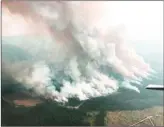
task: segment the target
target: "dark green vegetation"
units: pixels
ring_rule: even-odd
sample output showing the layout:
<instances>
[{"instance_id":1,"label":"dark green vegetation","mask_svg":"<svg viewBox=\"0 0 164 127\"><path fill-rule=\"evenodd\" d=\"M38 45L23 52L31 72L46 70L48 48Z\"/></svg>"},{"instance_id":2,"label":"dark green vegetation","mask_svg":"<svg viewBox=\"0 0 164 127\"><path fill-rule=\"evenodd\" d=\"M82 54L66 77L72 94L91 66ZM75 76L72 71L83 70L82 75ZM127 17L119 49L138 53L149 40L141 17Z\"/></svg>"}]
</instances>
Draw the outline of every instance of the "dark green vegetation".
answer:
<instances>
[{"instance_id":1,"label":"dark green vegetation","mask_svg":"<svg viewBox=\"0 0 164 127\"><path fill-rule=\"evenodd\" d=\"M27 125L31 126L34 125L57 126L66 126L91 125L105 125L106 123L105 121L107 117L105 116L109 116L109 113L117 114L118 111L120 111L126 116L130 118L135 119L135 118L130 116L130 114L137 112L139 113L136 116L136 121L140 119L140 110L142 114L148 110L153 113L156 114L156 110L155 109L151 107L157 106L161 106L163 105L162 96L163 96L161 92L145 90L145 89L141 90L142 94L139 94L129 90L120 89L119 93L111 95L107 97L101 97L92 99L87 101L78 109L68 109L64 107L62 107L57 104L53 102L45 102L34 107L16 107L7 103L6 102L2 100L2 125L16 125L14 126L22 125L20 126ZM79 101L75 99L71 99L69 105L75 105L79 104ZM161 111L162 113L162 108L158 108L157 112ZM121 119L119 122L119 119L117 124L121 124ZM110 124L109 120L108 123ZM149 108L151 109L146 109Z\"/></svg>"},{"instance_id":2,"label":"dark green vegetation","mask_svg":"<svg viewBox=\"0 0 164 127\"><path fill-rule=\"evenodd\" d=\"M24 125L29 126L35 125L36 126L42 125L43 126L47 126L62 125L60 126L69 125L88 125L87 123L83 122L83 120L86 116L85 113L79 110L69 110L65 108L58 106L54 103L51 103L47 102L43 104L39 105L35 107L30 108L20 107L17 108L8 104L5 103L7 102L2 102L2 125L10 125L20 126Z\"/></svg>"}]
</instances>

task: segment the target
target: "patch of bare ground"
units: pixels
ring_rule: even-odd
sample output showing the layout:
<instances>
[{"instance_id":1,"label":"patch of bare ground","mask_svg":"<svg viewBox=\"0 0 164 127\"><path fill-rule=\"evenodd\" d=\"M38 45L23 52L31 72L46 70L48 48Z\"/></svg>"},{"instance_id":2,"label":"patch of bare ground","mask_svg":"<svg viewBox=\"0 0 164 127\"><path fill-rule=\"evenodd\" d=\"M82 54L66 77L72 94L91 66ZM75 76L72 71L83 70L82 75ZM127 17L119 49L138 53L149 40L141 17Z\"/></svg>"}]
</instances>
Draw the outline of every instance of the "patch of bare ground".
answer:
<instances>
[{"instance_id":1,"label":"patch of bare ground","mask_svg":"<svg viewBox=\"0 0 164 127\"><path fill-rule=\"evenodd\" d=\"M163 123L164 122L163 119L164 119L163 110L164 107L162 107L158 106L160 107L155 107L142 110L124 111L108 111L105 118L105 124L108 125L115 124L128 125L132 125L144 119L145 119L144 121L138 124L139 126L139 124L152 125L151 121L146 117L150 117L154 125L159 126L164 126Z\"/></svg>"}]
</instances>

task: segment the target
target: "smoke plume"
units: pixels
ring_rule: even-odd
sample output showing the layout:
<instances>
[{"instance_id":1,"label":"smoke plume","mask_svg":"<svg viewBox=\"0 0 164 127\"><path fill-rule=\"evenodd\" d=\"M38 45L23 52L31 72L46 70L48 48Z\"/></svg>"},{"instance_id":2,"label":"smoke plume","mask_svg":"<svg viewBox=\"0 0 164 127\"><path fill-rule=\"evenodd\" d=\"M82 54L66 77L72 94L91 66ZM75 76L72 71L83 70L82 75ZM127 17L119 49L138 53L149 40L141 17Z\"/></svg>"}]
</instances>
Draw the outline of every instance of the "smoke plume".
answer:
<instances>
[{"instance_id":1,"label":"smoke plume","mask_svg":"<svg viewBox=\"0 0 164 127\"><path fill-rule=\"evenodd\" d=\"M76 1L72 2L61 1L45 2L36 2L32 1L26 2L17 2L11 1L11 2L2 2L2 25L3 45L10 45L19 48L30 56L30 59L20 60L18 59L12 62L6 57L2 57L8 67L2 69L9 70L8 73L27 90L32 89L40 96L60 102L66 102L69 98L76 97L81 100L85 100L93 97L104 96L116 92L121 86L139 92L138 86L132 86L131 83L134 82L140 84L141 79L149 76L151 69L141 56L137 55L134 49L130 47L126 39L126 26L119 21L114 22L111 2L80 2ZM11 53L10 58L14 57L14 53ZM119 79L114 75L117 75L121 78ZM4 47L3 50L10 50ZM7 52L2 53L5 55Z\"/></svg>"}]
</instances>

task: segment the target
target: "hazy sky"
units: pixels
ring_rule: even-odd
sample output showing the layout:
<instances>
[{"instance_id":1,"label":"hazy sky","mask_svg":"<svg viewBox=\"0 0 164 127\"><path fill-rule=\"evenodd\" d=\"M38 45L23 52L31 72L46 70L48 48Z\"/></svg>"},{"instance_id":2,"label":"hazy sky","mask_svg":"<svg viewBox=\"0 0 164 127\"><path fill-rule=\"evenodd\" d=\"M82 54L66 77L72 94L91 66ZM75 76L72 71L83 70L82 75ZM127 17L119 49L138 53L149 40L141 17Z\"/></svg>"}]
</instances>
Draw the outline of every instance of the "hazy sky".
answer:
<instances>
[{"instance_id":1,"label":"hazy sky","mask_svg":"<svg viewBox=\"0 0 164 127\"><path fill-rule=\"evenodd\" d=\"M113 11L113 18L114 16L113 22L120 21L124 23L126 27L126 31L127 29L129 31L128 36L129 34L128 38L134 40L151 40L152 42L154 41L157 43L162 43L163 35L163 2L161 1L116 1L111 3L113 3L112 9Z\"/></svg>"}]
</instances>

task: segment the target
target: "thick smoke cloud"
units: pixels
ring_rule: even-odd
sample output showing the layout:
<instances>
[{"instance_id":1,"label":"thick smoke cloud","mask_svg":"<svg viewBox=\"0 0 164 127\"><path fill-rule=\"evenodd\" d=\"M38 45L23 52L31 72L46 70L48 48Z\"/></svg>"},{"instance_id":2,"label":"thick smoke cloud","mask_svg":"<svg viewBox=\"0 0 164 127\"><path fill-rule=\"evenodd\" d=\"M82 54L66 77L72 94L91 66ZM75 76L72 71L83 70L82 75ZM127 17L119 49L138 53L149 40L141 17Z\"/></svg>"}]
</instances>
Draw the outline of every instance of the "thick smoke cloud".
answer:
<instances>
[{"instance_id":1,"label":"thick smoke cloud","mask_svg":"<svg viewBox=\"0 0 164 127\"><path fill-rule=\"evenodd\" d=\"M15 45L31 55L31 60L17 61L13 64L8 62L9 66L6 70L13 70L13 72L9 72L15 80L23 85L27 89L33 89L38 95L55 100L55 101L64 102L68 101L68 98L76 97L81 100L85 100L93 97L104 96L116 92L120 86L140 92L136 86L133 86L129 83L134 82L140 85L140 79L145 78L150 74L151 69L141 56L137 55L133 48L128 45L124 33L126 33L126 27L119 22L113 23L112 14L112 9L109 8L113 5L109 2L56 2L30 2L19 2L21 3L14 2L4 3L2 13L2 26L3 30L2 32L4 44ZM122 77L123 81L118 81L112 74L116 73ZM23 11L21 7L22 4L28 6L29 8ZM17 36L17 39L8 40L8 36ZM106 73L102 71L102 66L111 71ZM19 35L24 35L20 39ZM56 90L59 85L60 90Z\"/></svg>"}]
</instances>

